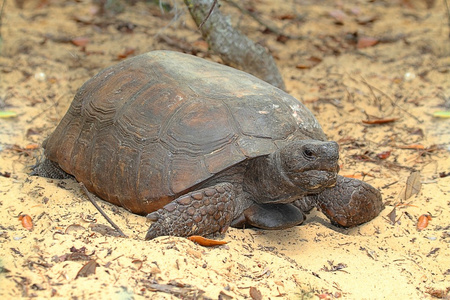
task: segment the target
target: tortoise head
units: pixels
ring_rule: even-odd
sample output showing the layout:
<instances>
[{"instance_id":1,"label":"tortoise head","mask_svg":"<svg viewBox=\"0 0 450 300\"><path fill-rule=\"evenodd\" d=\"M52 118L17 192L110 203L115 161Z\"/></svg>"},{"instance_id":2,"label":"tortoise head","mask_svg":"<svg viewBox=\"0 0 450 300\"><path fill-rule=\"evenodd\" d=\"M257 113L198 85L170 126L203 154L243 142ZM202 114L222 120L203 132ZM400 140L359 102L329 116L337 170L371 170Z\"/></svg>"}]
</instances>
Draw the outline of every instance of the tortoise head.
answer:
<instances>
[{"instance_id":1,"label":"tortoise head","mask_svg":"<svg viewBox=\"0 0 450 300\"><path fill-rule=\"evenodd\" d=\"M314 194L322 191L326 188L335 185L338 171L339 171L338 161L339 157L339 147L337 143L332 141L304 140L292 142L280 149L279 155L281 168L283 173L291 183L308 193Z\"/></svg>"}]
</instances>

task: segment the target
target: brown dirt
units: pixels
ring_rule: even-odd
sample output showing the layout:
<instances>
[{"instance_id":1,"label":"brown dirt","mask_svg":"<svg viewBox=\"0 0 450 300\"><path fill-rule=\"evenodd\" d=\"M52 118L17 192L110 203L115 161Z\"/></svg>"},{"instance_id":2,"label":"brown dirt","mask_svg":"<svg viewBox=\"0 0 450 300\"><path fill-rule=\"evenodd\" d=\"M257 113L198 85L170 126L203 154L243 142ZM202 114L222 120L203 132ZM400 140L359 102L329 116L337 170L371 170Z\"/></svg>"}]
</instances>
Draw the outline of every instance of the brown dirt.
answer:
<instances>
[{"instance_id":1,"label":"brown dirt","mask_svg":"<svg viewBox=\"0 0 450 300\"><path fill-rule=\"evenodd\" d=\"M222 7L242 31L268 48L274 55L285 79L288 92L305 102L317 116L329 138L340 142L342 174L362 178L381 190L387 208L375 220L353 229L334 228L321 213L314 211L304 225L281 231L229 229L224 238L229 244L215 248L203 248L183 238L161 237L149 242L142 240L149 225L145 219L102 201L101 206L130 237L125 239L98 230L95 224L108 224L86 199L74 180L51 180L29 176L30 167L40 154L40 150L24 149L41 143L63 116L78 87L102 68L114 64L127 49L134 49L134 55L157 49L167 49L190 52L217 61L221 60L208 51L183 4L177 1L175 13L164 13L156 6L140 2L133 6L127 5L123 14L104 16L95 13L96 7L89 1L8 1L4 10L0 64L0 111L14 111L18 116L0 120L0 294L2 299L22 297L52 297L92 299L182 298L241 299L247 298L262 299L342 298L349 299L425 299L434 297L449 298L450 280L450 157L450 120L431 116L434 111L450 109L450 52L446 11L442 0L427 10L425 1L319 1L286 1L281 4L264 0L243 2L266 21L283 29L286 34L304 36L303 40L277 38L275 34L263 32L264 27L223 2ZM421 172L422 190L397 207L395 222L391 222L388 215L401 200L407 178L414 169ZM76 278L89 259L97 262L95 274ZM419 216L428 213L433 215L428 227L420 232L415 228ZM357 48L354 41L365 37L377 38L378 44L365 48ZM375 117L399 119L391 123L370 125L361 122ZM31 216L34 228L29 232L18 219L19 213ZM85 48L69 42L77 37L88 37ZM409 145L422 145L424 148L403 149ZM380 158L382 151L390 151L390 157Z\"/></svg>"}]
</instances>

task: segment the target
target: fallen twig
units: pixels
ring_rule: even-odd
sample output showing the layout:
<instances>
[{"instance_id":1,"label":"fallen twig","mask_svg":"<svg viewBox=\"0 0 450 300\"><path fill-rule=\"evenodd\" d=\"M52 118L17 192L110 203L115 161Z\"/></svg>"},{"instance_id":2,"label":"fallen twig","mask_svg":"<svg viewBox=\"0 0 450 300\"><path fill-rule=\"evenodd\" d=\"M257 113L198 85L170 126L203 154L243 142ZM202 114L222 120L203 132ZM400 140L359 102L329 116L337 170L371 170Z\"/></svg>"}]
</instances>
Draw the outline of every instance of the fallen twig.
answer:
<instances>
[{"instance_id":1,"label":"fallen twig","mask_svg":"<svg viewBox=\"0 0 450 300\"><path fill-rule=\"evenodd\" d=\"M208 20L210 16L217 4L217 0L214 0L210 9L204 20L198 25L198 28L200 31L206 21Z\"/></svg>"},{"instance_id":2,"label":"fallen twig","mask_svg":"<svg viewBox=\"0 0 450 300\"><path fill-rule=\"evenodd\" d=\"M83 183L79 183L86 195L90 201L101 214L112 226L114 228L119 232L121 236L125 237L129 237L128 236L124 234L121 230L106 214L95 201L91 194L87 189Z\"/></svg>"},{"instance_id":3,"label":"fallen twig","mask_svg":"<svg viewBox=\"0 0 450 300\"><path fill-rule=\"evenodd\" d=\"M184 40L183 40L168 36L164 34L157 35L158 41L163 42L170 46L175 47L181 50L186 53L190 53L194 55L195 55L200 52L203 52L203 50L197 47L192 46L192 45Z\"/></svg>"},{"instance_id":4,"label":"fallen twig","mask_svg":"<svg viewBox=\"0 0 450 300\"><path fill-rule=\"evenodd\" d=\"M370 90L374 89L381 93L382 94L390 101L393 106L397 107L404 112L417 121L417 122L422 123L425 121L421 120L410 113L405 109L403 108L394 101L393 100L392 98L383 91L380 89L370 84L363 78L362 78L361 82L365 84Z\"/></svg>"}]
</instances>

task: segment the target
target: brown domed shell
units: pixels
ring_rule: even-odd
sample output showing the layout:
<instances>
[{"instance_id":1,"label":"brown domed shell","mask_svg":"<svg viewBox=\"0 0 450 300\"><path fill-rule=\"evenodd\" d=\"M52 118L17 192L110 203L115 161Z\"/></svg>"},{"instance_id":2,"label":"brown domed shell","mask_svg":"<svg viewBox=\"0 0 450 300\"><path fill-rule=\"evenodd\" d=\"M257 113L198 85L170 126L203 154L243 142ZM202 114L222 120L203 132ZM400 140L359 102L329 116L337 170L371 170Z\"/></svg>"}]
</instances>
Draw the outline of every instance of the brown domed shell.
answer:
<instances>
[{"instance_id":1,"label":"brown domed shell","mask_svg":"<svg viewBox=\"0 0 450 300\"><path fill-rule=\"evenodd\" d=\"M301 139L311 139L326 140L321 127L307 108L297 100L286 93L246 73L190 55L168 51L154 51L124 61L102 71L84 84L77 93L67 113L44 146L48 158L58 163L63 170L73 175L91 191L108 201L122 206L136 213L148 213L160 208L178 196L185 193L217 173L250 158L268 154L289 141Z\"/></svg>"}]
</instances>

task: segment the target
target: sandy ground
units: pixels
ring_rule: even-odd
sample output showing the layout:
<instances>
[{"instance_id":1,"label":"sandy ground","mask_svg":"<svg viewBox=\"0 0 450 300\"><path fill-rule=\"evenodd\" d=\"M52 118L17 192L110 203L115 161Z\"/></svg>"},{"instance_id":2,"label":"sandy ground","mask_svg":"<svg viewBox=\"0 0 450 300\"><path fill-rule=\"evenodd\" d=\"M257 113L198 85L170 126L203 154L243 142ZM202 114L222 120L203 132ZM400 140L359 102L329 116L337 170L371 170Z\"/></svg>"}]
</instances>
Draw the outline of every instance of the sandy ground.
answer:
<instances>
[{"instance_id":1,"label":"sandy ground","mask_svg":"<svg viewBox=\"0 0 450 300\"><path fill-rule=\"evenodd\" d=\"M1 32L3 39L0 58L0 111L14 111L18 116L0 119L0 295L2 299L22 297L92 299L170 299L174 298L193 299L427 299L435 297L449 299L450 279L450 119L433 117L432 112L450 109L450 51L444 2L438 1L429 9L424 1L318 1L287 1L276 6L269 0L245 1L243 6L250 8L266 22L282 29L285 35L301 36L305 39L286 39L265 31L265 27L223 2L222 7L239 29L269 49L275 57L285 80L288 92L304 102L316 115L330 139L338 141L341 147L341 174L361 178L381 190L386 207L377 219L349 231L333 227L321 213L313 211L304 225L281 231L247 230L230 229L223 238L229 244L213 248L205 248L183 238L161 237L149 242L142 240L149 225L146 219L102 201L100 205L130 238L116 237L73 180L52 180L28 176L30 168L41 154L40 144L62 118L78 87L101 69L116 63L122 57L159 49L183 51L216 61L221 60L209 51L181 1L172 4L172 12L163 13L157 5L140 2L133 6L126 4L122 14L103 14L89 1L8 1L4 10ZM414 170L421 172L421 192L405 200L406 180ZM421 214L432 215L428 227L420 231L415 227ZM18 217L22 213L31 217L34 228L27 231ZM364 124L362 120L395 119L385 124ZM372 37L378 44L363 47Z\"/></svg>"}]
</instances>

